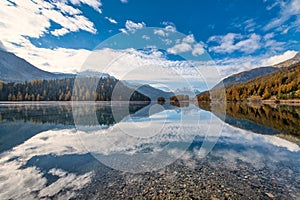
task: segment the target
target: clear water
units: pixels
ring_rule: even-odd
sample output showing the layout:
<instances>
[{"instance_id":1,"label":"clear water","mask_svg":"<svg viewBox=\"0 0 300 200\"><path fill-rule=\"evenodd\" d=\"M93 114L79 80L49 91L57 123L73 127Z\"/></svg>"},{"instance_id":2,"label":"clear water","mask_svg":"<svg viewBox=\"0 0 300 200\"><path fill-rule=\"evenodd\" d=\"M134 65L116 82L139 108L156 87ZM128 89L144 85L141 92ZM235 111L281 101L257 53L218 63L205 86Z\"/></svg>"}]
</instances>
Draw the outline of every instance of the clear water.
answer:
<instances>
[{"instance_id":1,"label":"clear water","mask_svg":"<svg viewBox=\"0 0 300 200\"><path fill-rule=\"evenodd\" d=\"M300 137L299 122L300 108L283 106L279 107L239 105L235 104L227 105L226 116L219 109L213 109L208 105L200 107L190 104L179 107L168 105L148 105L139 103L130 105L119 103L79 103L75 105L68 103L44 103L9 104L5 103L0 104L0 199L104 199L149 198L157 197L175 199L180 197L206 199L213 197L221 199L300 199Z\"/></svg>"}]
</instances>

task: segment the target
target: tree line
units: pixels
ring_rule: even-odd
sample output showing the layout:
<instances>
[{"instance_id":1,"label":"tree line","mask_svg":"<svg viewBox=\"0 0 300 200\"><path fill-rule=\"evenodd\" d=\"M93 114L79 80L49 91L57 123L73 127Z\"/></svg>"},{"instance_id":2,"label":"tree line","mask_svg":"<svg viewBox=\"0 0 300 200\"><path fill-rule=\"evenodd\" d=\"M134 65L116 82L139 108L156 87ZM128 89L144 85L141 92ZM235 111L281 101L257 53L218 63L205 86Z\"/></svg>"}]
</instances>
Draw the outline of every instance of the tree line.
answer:
<instances>
[{"instance_id":1,"label":"tree line","mask_svg":"<svg viewBox=\"0 0 300 200\"><path fill-rule=\"evenodd\" d=\"M300 63L292 65L288 67L281 68L273 73L258 77L247 82L235 84L226 88L225 87L226 97L226 101L235 101L258 100L265 100L273 98L280 100L295 99L300 99ZM221 96L223 91L217 91L220 89L215 89L209 92L204 92L198 95L197 96L198 101L211 101L211 95L214 95L212 99L223 100L225 99Z\"/></svg>"},{"instance_id":2,"label":"tree line","mask_svg":"<svg viewBox=\"0 0 300 200\"><path fill-rule=\"evenodd\" d=\"M95 78L93 77L83 77L81 78L65 78L61 79L41 80L35 80L31 81L21 82L4 83L0 81L0 100L3 101L68 101L72 100L79 101L111 101L112 94L115 87L117 85L122 88L119 93L120 94L115 94L117 100L121 101L128 100L126 97L128 94L132 94L129 101L151 101L148 97L130 88L125 85L120 81L114 78L108 77ZM94 84L94 88L90 87ZM76 85L74 88L74 83Z\"/></svg>"}]
</instances>

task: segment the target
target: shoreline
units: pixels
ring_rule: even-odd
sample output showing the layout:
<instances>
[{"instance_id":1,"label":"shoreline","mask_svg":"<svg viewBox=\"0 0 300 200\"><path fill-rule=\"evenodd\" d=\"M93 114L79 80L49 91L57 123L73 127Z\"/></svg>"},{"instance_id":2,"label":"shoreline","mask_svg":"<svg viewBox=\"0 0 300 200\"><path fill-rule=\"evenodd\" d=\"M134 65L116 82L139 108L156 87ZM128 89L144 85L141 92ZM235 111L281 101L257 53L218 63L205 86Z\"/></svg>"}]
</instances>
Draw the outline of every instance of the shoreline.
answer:
<instances>
[{"instance_id":1,"label":"shoreline","mask_svg":"<svg viewBox=\"0 0 300 200\"><path fill-rule=\"evenodd\" d=\"M294 106L300 106L300 100L298 99L292 99L288 100L276 100L279 102L275 102L275 100L262 100L263 105L264 104L271 105L279 105Z\"/></svg>"}]
</instances>

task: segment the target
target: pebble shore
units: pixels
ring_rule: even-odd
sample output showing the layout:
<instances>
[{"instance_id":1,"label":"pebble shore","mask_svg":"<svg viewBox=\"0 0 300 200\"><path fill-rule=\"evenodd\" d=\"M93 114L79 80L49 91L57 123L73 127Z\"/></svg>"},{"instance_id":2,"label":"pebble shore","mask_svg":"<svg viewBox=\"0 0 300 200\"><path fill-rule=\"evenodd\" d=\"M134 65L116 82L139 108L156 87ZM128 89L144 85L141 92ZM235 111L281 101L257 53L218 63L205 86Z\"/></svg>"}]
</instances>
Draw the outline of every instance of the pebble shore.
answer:
<instances>
[{"instance_id":1,"label":"pebble shore","mask_svg":"<svg viewBox=\"0 0 300 200\"><path fill-rule=\"evenodd\" d=\"M239 161L233 168L229 164L224 162L224 160L212 158L209 156L202 160L193 159L189 160L179 160L159 171L136 174L124 173L113 170L108 170L97 177L94 177L93 183L84 190L80 192L76 198L93 199L185 199L207 199L216 200L245 199L253 200L258 199L277 199L279 200L300 199L300 178L299 169L280 164L271 168L265 167L259 170L249 164Z\"/></svg>"}]
</instances>

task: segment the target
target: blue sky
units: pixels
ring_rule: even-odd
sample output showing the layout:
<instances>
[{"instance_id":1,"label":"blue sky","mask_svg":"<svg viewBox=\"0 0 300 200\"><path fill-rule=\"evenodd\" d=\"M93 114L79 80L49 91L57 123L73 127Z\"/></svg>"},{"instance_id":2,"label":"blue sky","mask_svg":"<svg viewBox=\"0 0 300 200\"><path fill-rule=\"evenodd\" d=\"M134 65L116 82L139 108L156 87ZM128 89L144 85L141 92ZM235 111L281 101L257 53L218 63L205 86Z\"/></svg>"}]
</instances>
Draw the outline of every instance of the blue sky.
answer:
<instances>
[{"instance_id":1,"label":"blue sky","mask_svg":"<svg viewBox=\"0 0 300 200\"><path fill-rule=\"evenodd\" d=\"M51 32L43 37L31 40L34 44L49 48L59 47L93 49L102 41L120 32L120 29L125 27L127 19L136 23L145 23L147 27L164 27L164 23L169 23L174 25L178 31L187 34L193 33L196 40L207 42L211 36L220 35L225 35L228 33L233 33L240 34L246 37L251 33L255 33L262 36L269 33L274 33L274 39L279 42L286 42L286 48L295 49L299 48L299 44L295 44L292 40L299 41L300 37L298 27L291 27L296 15L275 27L265 30L266 26L276 18L280 17L280 13L284 10L286 6L281 7L279 3L272 1L266 1L260 0L252 1L230 0L224 1L214 0L210 1L188 0L183 3L166 0L128 0L126 4L120 1L102 0L101 14L92 8L86 5L75 5L74 7L81 10L86 17L93 23L97 33L95 34L83 31L70 33L60 37L51 36ZM260 54L269 50L261 48L253 53ZM49 28L49 32L60 25L54 23ZM115 20L116 24L110 22L108 18ZM216 54L215 57L222 57L222 55Z\"/></svg>"},{"instance_id":2,"label":"blue sky","mask_svg":"<svg viewBox=\"0 0 300 200\"><path fill-rule=\"evenodd\" d=\"M118 33L128 32L147 27L171 28L183 34L193 36L194 40L206 51L218 65L222 76L227 76L232 73L260 66L273 64L292 57L300 48L300 0L283 1L279 0L255 0L251 1L235 0L212 0L208 1L190 0L183 1L165 0L56 0L49 1L35 0L2 0L0 4L0 45L8 51L10 51L27 60L39 68L50 71L75 72L84 63L91 51L102 42Z\"/></svg>"}]
</instances>

